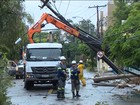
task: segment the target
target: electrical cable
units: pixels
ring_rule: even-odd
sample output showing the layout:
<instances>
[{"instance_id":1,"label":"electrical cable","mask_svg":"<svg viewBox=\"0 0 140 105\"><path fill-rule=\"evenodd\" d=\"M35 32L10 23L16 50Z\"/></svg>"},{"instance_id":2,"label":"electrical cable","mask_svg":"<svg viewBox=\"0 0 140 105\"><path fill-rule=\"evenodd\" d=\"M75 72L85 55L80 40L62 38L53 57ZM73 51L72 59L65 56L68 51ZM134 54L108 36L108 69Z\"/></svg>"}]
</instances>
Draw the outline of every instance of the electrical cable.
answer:
<instances>
[{"instance_id":1,"label":"electrical cable","mask_svg":"<svg viewBox=\"0 0 140 105\"><path fill-rule=\"evenodd\" d=\"M69 0L67 8L64 16L66 16L68 9L70 5L70 1L72 0Z\"/></svg>"},{"instance_id":2,"label":"electrical cable","mask_svg":"<svg viewBox=\"0 0 140 105\"><path fill-rule=\"evenodd\" d=\"M55 3L53 1L53 6L51 2L49 2L52 7L54 7L54 8L57 12L58 13L60 14L57 8L56 7Z\"/></svg>"},{"instance_id":3,"label":"electrical cable","mask_svg":"<svg viewBox=\"0 0 140 105\"><path fill-rule=\"evenodd\" d=\"M122 34L124 34L131 31L135 29L140 28L140 26L138 26L131 29L128 29L128 30L115 34L109 35L111 36L104 36L106 37L110 37Z\"/></svg>"},{"instance_id":4,"label":"electrical cable","mask_svg":"<svg viewBox=\"0 0 140 105\"><path fill-rule=\"evenodd\" d=\"M95 13L88 18L89 19L95 15L97 14L97 12ZM103 7L99 9L99 11L103 9L104 8L106 7Z\"/></svg>"},{"instance_id":5,"label":"electrical cable","mask_svg":"<svg viewBox=\"0 0 140 105\"><path fill-rule=\"evenodd\" d=\"M88 5L90 5L90 3L84 4L84 5L80 5L80 6L78 5L79 3L78 1L76 7L78 7L78 8L74 9L74 13L73 13L73 10L72 11L69 11L69 15L72 15L72 16L88 16L92 11L89 11L89 9L87 7L88 7ZM87 8L87 9L83 9L83 8ZM91 10L91 9L90 9Z\"/></svg>"},{"instance_id":6,"label":"electrical cable","mask_svg":"<svg viewBox=\"0 0 140 105\"><path fill-rule=\"evenodd\" d=\"M60 9L62 2L62 0L61 0L59 5L58 10Z\"/></svg>"}]
</instances>

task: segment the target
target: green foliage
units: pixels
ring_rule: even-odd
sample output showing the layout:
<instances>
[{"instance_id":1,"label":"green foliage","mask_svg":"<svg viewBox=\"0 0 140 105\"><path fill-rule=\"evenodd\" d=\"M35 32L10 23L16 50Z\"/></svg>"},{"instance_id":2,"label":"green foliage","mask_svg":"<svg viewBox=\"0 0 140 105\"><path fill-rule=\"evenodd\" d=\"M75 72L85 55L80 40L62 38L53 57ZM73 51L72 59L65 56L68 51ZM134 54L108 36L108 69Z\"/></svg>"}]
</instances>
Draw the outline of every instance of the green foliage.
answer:
<instances>
[{"instance_id":1,"label":"green foliage","mask_svg":"<svg viewBox=\"0 0 140 105\"><path fill-rule=\"evenodd\" d=\"M77 43L64 43L63 46L63 54L68 58L67 52L69 51L70 53L70 59L69 57L70 63L73 59L78 60L80 59L76 59L76 56L78 56L79 52L77 49L78 45Z\"/></svg>"},{"instance_id":2,"label":"green foliage","mask_svg":"<svg viewBox=\"0 0 140 105\"><path fill-rule=\"evenodd\" d=\"M0 52L10 53L8 52L10 52L9 48L8 48L4 45L0 45Z\"/></svg>"},{"instance_id":3,"label":"green foliage","mask_svg":"<svg viewBox=\"0 0 140 105\"><path fill-rule=\"evenodd\" d=\"M7 100L9 99L6 95L7 89L11 84L9 83L11 83L8 75L6 71L6 67L5 69L6 65L6 63L5 59L0 58L0 105L10 105L11 102Z\"/></svg>"},{"instance_id":4,"label":"green foliage","mask_svg":"<svg viewBox=\"0 0 140 105\"><path fill-rule=\"evenodd\" d=\"M139 65L140 59L140 39L140 6L140 2L137 2L130 5L126 5L126 3L121 1L122 0L118 0L117 8L114 16L116 17L116 22L113 27L111 27L107 30L104 42L104 48L108 43L109 45L111 54L110 55L111 58L116 60L117 64L123 66L135 66L140 67L140 63ZM125 20L125 21L122 25L121 20ZM117 16L120 14L122 16ZM120 22L119 24L117 23Z\"/></svg>"},{"instance_id":5,"label":"green foliage","mask_svg":"<svg viewBox=\"0 0 140 105\"><path fill-rule=\"evenodd\" d=\"M96 36L95 33L96 35L95 31L95 27L88 18L88 20L83 19L83 20L78 23L80 24L77 24L78 27L88 33L94 36Z\"/></svg>"},{"instance_id":6,"label":"green foliage","mask_svg":"<svg viewBox=\"0 0 140 105\"><path fill-rule=\"evenodd\" d=\"M31 24L32 23L32 19L31 19L30 15L29 15L23 11L23 7L22 2L21 0L2 0L0 3L0 25L1 23L0 28L0 45L6 46L10 51L7 55L8 55L8 59L17 59L19 55L19 51L20 47L24 44L25 40L28 37L23 38L23 42L19 45L15 46L14 42L23 34L26 32L27 28L24 22L24 21L26 18L30 21Z\"/></svg>"},{"instance_id":7,"label":"green foliage","mask_svg":"<svg viewBox=\"0 0 140 105\"><path fill-rule=\"evenodd\" d=\"M96 60L94 59L96 55L94 51L90 51L92 50L87 46L87 44L75 37L71 35L67 34L66 33L67 39L71 42L69 43L64 43L63 46L63 50L64 48L63 52L66 57L67 57L67 55L68 53L66 52L70 52L70 58L68 58L69 63L70 62L74 59L77 61L79 61L81 58L84 62L85 63L90 65L87 65L91 68L93 68L94 65L95 67L96 62L95 64ZM75 24L71 21L69 20L72 24L73 26L78 27L88 33L94 36L95 36L95 27L91 22L90 20L84 20L83 18L83 20L78 23L80 24ZM90 62L87 62L87 58L88 60Z\"/></svg>"},{"instance_id":8,"label":"green foliage","mask_svg":"<svg viewBox=\"0 0 140 105\"><path fill-rule=\"evenodd\" d=\"M114 13L114 17L116 18L116 23L115 21L116 26L117 24L120 25L122 21L122 20L126 20L130 11L130 8L128 8L128 5L126 0L114 0L116 7L116 9Z\"/></svg>"},{"instance_id":9,"label":"green foliage","mask_svg":"<svg viewBox=\"0 0 140 105\"><path fill-rule=\"evenodd\" d=\"M33 37L34 42L37 43L43 43L50 42L50 33L46 32L42 32L40 33L35 33ZM59 42L60 38L59 40L60 32L61 31L52 31L52 35L51 33L52 38L52 42Z\"/></svg>"},{"instance_id":10,"label":"green foliage","mask_svg":"<svg viewBox=\"0 0 140 105\"><path fill-rule=\"evenodd\" d=\"M80 50L81 55L83 53L85 55L90 55L90 51L89 47L85 44L83 43L79 43L78 48L77 48L79 52Z\"/></svg>"},{"instance_id":11,"label":"green foliage","mask_svg":"<svg viewBox=\"0 0 140 105\"><path fill-rule=\"evenodd\" d=\"M19 54L19 50L24 43L27 39L26 38L28 37L24 37L23 40L23 42L19 45L15 46L17 45L14 44L17 39L23 34L27 31L27 28L24 22L25 19L29 20L28 22L32 23L33 21L30 15L29 15L23 11L23 7L22 2L21 0L1 0L0 5L0 52L4 53L3 54L3 59L0 59L0 105L8 105L11 103L9 102L8 101L8 97L6 95L6 91L10 84L10 80L8 75L7 74L5 69L6 65L7 59L18 59Z\"/></svg>"}]
</instances>

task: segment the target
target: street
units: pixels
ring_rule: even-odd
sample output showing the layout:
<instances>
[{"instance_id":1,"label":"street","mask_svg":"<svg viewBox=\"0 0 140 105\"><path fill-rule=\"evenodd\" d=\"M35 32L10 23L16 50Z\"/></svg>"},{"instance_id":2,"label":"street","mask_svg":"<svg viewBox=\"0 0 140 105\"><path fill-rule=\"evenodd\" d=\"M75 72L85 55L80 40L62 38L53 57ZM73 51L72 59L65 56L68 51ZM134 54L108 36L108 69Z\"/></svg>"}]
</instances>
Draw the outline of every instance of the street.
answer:
<instances>
[{"instance_id":1,"label":"street","mask_svg":"<svg viewBox=\"0 0 140 105\"><path fill-rule=\"evenodd\" d=\"M16 79L12 80L13 84L13 86L8 89L7 94L11 99L12 104L15 105L66 105L64 104L71 105L139 105L140 102L139 97L132 94L131 93L131 89L129 88L119 89L115 87L99 86L97 87L92 85L93 82L92 77L95 75L91 72L89 72L85 71L85 76L87 84L86 87L79 86L81 87L80 92L81 97L73 99L72 97L71 88L71 84L69 79L66 83L65 96L66 98L63 100L58 100L56 94L56 90L50 85L51 86L45 85L36 85L32 90L28 91L24 89L23 84L24 84L23 79Z\"/></svg>"}]
</instances>

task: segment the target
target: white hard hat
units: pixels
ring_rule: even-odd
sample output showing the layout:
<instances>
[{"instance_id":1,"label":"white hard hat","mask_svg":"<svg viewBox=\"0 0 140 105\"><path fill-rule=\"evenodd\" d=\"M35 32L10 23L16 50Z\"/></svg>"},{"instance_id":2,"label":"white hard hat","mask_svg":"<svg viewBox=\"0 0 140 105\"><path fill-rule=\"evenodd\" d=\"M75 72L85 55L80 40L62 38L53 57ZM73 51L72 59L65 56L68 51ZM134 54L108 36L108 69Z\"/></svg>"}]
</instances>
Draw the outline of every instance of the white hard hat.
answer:
<instances>
[{"instance_id":1,"label":"white hard hat","mask_svg":"<svg viewBox=\"0 0 140 105\"><path fill-rule=\"evenodd\" d=\"M82 59L81 61L80 59L79 63L83 63Z\"/></svg>"},{"instance_id":2,"label":"white hard hat","mask_svg":"<svg viewBox=\"0 0 140 105\"><path fill-rule=\"evenodd\" d=\"M66 60L66 59L63 55L62 57L61 55L60 60Z\"/></svg>"},{"instance_id":3,"label":"white hard hat","mask_svg":"<svg viewBox=\"0 0 140 105\"><path fill-rule=\"evenodd\" d=\"M74 60L70 63L72 64L76 64L76 61Z\"/></svg>"}]
</instances>

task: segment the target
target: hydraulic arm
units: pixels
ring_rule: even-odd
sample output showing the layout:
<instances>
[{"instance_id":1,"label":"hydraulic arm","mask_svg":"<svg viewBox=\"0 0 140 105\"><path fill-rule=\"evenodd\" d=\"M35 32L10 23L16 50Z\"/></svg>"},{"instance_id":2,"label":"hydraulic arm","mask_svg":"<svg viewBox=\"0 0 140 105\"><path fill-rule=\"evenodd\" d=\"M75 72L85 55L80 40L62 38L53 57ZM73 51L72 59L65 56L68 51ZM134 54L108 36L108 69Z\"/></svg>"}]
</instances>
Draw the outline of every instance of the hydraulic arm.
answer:
<instances>
[{"instance_id":1,"label":"hydraulic arm","mask_svg":"<svg viewBox=\"0 0 140 105\"><path fill-rule=\"evenodd\" d=\"M56 26L57 28L62 29L67 32L77 37L78 37L80 33L75 29L69 26L57 19L51 15L46 13L44 13L41 17L41 18L34 26L29 29L28 34L29 41L30 43L34 43L33 38L34 33L39 32L41 32L41 28L45 25L41 23L43 23L43 21L47 21L45 22L50 23Z\"/></svg>"}]
</instances>

